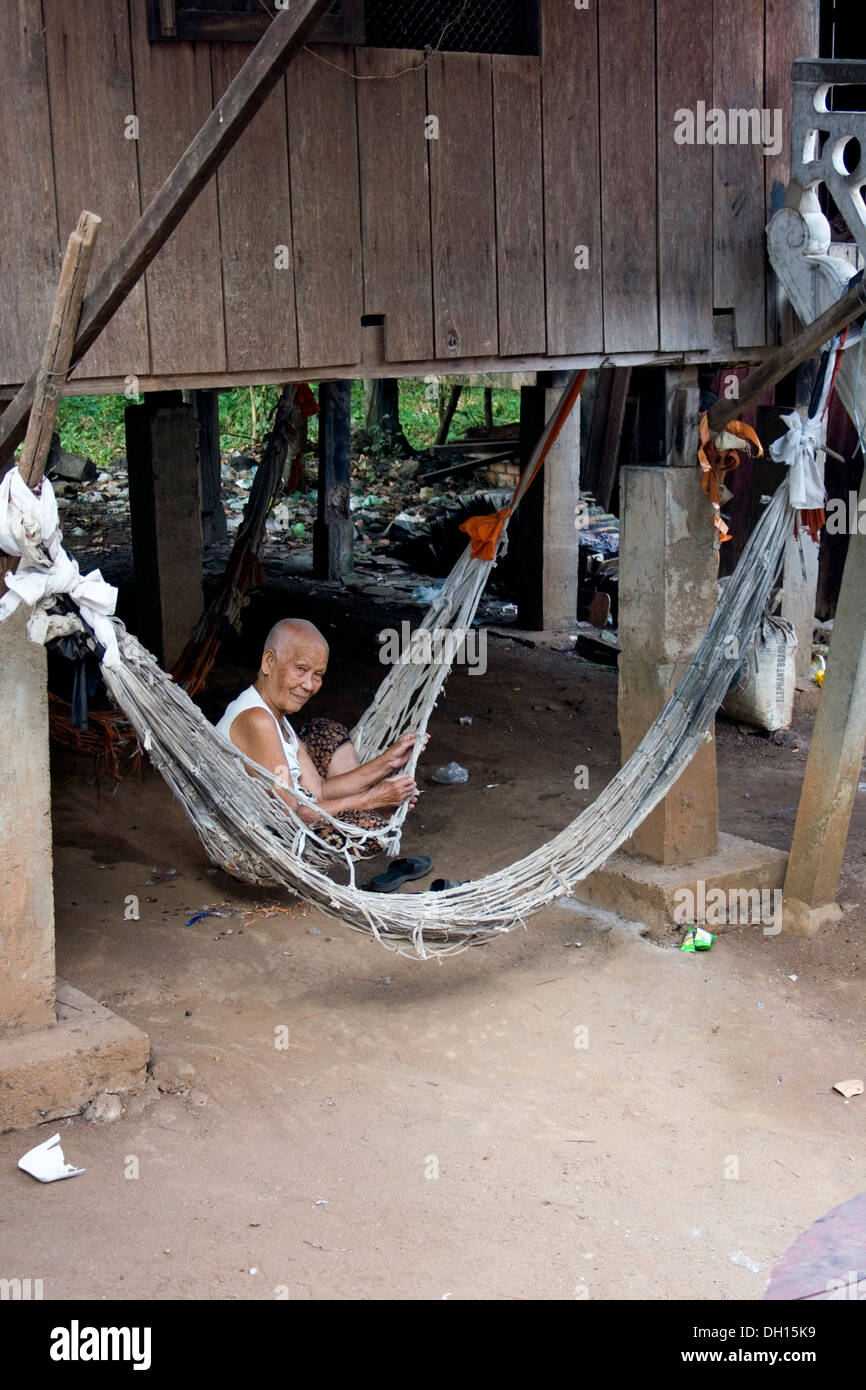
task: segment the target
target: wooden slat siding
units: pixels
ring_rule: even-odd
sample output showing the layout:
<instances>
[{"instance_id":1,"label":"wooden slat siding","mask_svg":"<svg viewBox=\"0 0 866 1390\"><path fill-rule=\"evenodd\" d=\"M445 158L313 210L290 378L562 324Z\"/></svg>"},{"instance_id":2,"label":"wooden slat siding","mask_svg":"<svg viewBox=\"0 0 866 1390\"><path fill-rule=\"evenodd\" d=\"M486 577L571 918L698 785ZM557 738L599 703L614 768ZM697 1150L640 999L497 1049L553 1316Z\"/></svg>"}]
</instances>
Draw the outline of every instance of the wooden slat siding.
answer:
<instances>
[{"instance_id":1,"label":"wooden slat siding","mask_svg":"<svg viewBox=\"0 0 866 1390\"><path fill-rule=\"evenodd\" d=\"M604 342L605 352L648 350L658 346L655 30L655 0L605 0L599 7L599 70Z\"/></svg>"},{"instance_id":2,"label":"wooden slat siding","mask_svg":"<svg viewBox=\"0 0 866 1390\"><path fill-rule=\"evenodd\" d=\"M252 370L266 363L296 366L298 361L288 164L285 84L279 83L242 137L217 170L221 258L228 370ZM250 54L248 44L214 44L210 46L214 98L218 101ZM276 246L286 246L285 268L276 268Z\"/></svg>"},{"instance_id":3,"label":"wooden slat siding","mask_svg":"<svg viewBox=\"0 0 866 1390\"><path fill-rule=\"evenodd\" d=\"M41 7L39 0L15 0L3 10L3 40L0 44L0 161L4 190L0 205L0 382L15 384L38 365L51 314L60 265ZM76 226L80 207L63 240Z\"/></svg>"},{"instance_id":4,"label":"wooden slat siding","mask_svg":"<svg viewBox=\"0 0 866 1390\"><path fill-rule=\"evenodd\" d=\"M657 0L658 208L659 316L659 345L662 350L711 348L713 327L713 178L712 147L705 144L679 145L674 142L677 109L696 111L697 100L709 102L712 91L712 0Z\"/></svg>"},{"instance_id":5,"label":"wooden slat siding","mask_svg":"<svg viewBox=\"0 0 866 1390\"><path fill-rule=\"evenodd\" d=\"M439 137L430 141L434 316L436 355L442 358L497 354L496 241L493 153L491 57L464 53L432 54L427 69L427 113L439 119Z\"/></svg>"},{"instance_id":6,"label":"wooden slat siding","mask_svg":"<svg viewBox=\"0 0 866 1390\"><path fill-rule=\"evenodd\" d=\"M428 143L425 137L426 94L423 52L412 50L382 50L359 48L355 52L356 72L361 79L356 84L363 248L364 314L385 314L384 349L387 361L408 361L434 357Z\"/></svg>"},{"instance_id":7,"label":"wooden slat siding","mask_svg":"<svg viewBox=\"0 0 866 1390\"><path fill-rule=\"evenodd\" d=\"M135 113L132 81L127 0L44 0L43 7L55 166L55 181L59 226L67 232L75 228L82 208L95 211L102 219L90 274L90 286L109 262L140 213L136 141L125 137L125 119ZM142 374L150 370L144 286L138 285L96 343L71 373L76 379L118 374Z\"/></svg>"},{"instance_id":8,"label":"wooden slat siding","mask_svg":"<svg viewBox=\"0 0 866 1390\"><path fill-rule=\"evenodd\" d=\"M152 371L156 375L225 370L225 343L216 180L209 181L145 275ZM213 109L209 44L148 42L144 4L131 0L131 18L136 109L140 119L139 160L142 206L146 206Z\"/></svg>"},{"instance_id":9,"label":"wooden slat siding","mask_svg":"<svg viewBox=\"0 0 866 1390\"><path fill-rule=\"evenodd\" d=\"M299 363L306 367L359 362L361 355L362 274L354 70L352 49L331 45L298 54L286 74ZM316 56L317 52L327 59L327 65Z\"/></svg>"},{"instance_id":10,"label":"wooden slat siding","mask_svg":"<svg viewBox=\"0 0 866 1390\"><path fill-rule=\"evenodd\" d=\"M714 302L716 310L734 310L734 341L737 347L759 346L765 342L765 307L766 255L764 233L764 157L761 145L724 143L713 146L714 190ZM726 111L733 109L763 109L764 0L713 0L713 106Z\"/></svg>"},{"instance_id":11,"label":"wooden slat siding","mask_svg":"<svg viewBox=\"0 0 866 1390\"><path fill-rule=\"evenodd\" d=\"M499 55L493 57L493 106L496 198L499 353L504 356L546 351L546 331L544 307L544 232L540 78L540 65L537 58Z\"/></svg>"},{"instance_id":12,"label":"wooden slat siding","mask_svg":"<svg viewBox=\"0 0 866 1390\"><path fill-rule=\"evenodd\" d=\"M547 350L551 355L602 351L603 345L602 308L602 258L599 147L598 51L598 4L592 2L588 10L578 10L563 0L540 0L541 24ZM575 269L575 246L587 246L590 260L587 269Z\"/></svg>"},{"instance_id":13,"label":"wooden slat siding","mask_svg":"<svg viewBox=\"0 0 866 1390\"><path fill-rule=\"evenodd\" d=\"M764 102L769 110L781 109L782 144L779 155L764 158L765 188L765 218L767 223L783 204L789 178L792 104L792 64L796 59L817 56L819 49L819 18L820 0L765 0L765 45ZM773 272L767 264L767 343L776 343L793 334L795 322L792 309L782 293L782 312L780 317L780 296Z\"/></svg>"}]
</instances>

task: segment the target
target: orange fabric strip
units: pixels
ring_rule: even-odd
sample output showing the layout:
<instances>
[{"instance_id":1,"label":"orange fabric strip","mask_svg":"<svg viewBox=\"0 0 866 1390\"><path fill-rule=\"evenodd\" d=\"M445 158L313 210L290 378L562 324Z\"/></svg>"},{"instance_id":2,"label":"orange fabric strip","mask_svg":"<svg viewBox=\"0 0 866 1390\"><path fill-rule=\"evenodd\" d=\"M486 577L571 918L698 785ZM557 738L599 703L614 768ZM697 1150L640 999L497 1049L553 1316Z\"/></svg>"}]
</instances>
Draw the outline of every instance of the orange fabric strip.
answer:
<instances>
[{"instance_id":1,"label":"orange fabric strip","mask_svg":"<svg viewBox=\"0 0 866 1390\"><path fill-rule=\"evenodd\" d=\"M710 437L706 414L700 416L698 458L703 474L701 482L702 488L710 498L714 511L714 527L720 532L720 544L730 539L730 531L721 515L720 486L729 472L737 468L741 462L739 452L732 448L718 449L714 440ZM755 444L758 457L763 456L763 449L753 428L742 421L731 421L725 427L725 431L743 440L745 444Z\"/></svg>"}]
</instances>

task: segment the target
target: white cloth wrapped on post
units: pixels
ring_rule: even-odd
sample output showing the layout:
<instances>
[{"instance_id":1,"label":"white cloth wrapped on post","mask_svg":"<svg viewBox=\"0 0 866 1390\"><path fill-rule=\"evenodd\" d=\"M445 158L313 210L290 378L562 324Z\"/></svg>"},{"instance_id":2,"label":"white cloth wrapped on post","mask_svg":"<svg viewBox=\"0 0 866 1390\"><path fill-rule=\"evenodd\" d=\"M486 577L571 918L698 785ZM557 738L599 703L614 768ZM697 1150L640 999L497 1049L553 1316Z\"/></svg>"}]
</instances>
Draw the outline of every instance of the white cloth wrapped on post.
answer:
<instances>
[{"instance_id":1,"label":"white cloth wrapped on post","mask_svg":"<svg viewBox=\"0 0 866 1390\"><path fill-rule=\"evenodd\" d=\"M0 623L24 603L33 610L27 626L31 640L42 643L69 631L68 615L52 615L48 611L57 595L68 594L105 651L102 664L109 667L120 666L120 657L114 624L109 620L116 607L117 589L105 581L98 569L82 576L77 563L63 548L56 500L50 482L43 477L38 495L28 488L17 467L12 467L0 481L0 551L21 558L16 573L6 574L6 591L0 598Z\"/></svg>"},{"instance_id":2,"label":"white cloth wrapped on post","mask_svg":"<svg viewBox=\"0 0 866 1390\"><path fill-rule=\"evenodd\" d=\"M818 459L823 447L822 437L824 428L820 416L805 419L795 411L781 417L787 428L787 432L769 446L770 455L774 460L785 463L790 468L790 496L792 508L804 510L823 509L825 501L825 489L822 469Z\"/></svg>"}]
</instances>

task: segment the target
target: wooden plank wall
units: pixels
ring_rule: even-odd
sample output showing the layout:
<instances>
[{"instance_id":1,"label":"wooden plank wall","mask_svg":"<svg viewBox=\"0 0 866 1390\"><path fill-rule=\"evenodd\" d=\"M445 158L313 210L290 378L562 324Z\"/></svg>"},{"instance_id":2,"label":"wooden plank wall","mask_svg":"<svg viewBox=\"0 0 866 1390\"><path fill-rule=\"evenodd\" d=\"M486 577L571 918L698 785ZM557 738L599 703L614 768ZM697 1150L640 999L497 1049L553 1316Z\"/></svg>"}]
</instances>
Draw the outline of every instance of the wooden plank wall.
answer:
<instances>
[{"instance_id":1,"label":"wooden plank wall","mask_svg":"<svg viewBox=\"0 0 866 1390\"><path fill-rule=\"evenodd\" d=\"M255 119L255 138L238 143L216 171L225 327L226 369L230 371L254 370L262 361L271 360L290 366L298 365L298 353L289 175L285 82L279 83ZM211 67L214 101L224 93L249 54L249 44L211 44Z\"/></svg>"},{"instance_id":2,"label":"wooden plank wall","mask_svg":"<svg viewBox=\"0 0 866 1390\"><path fill-rule=\"evenodd\" d=\"M706 144L680 145L674 139L677 111L692 109L712 90L712 0L657 0L658 179L659 313L659 345L662 350L707 349L713 344L713 281L707 270L713 261L713 170L712 147Z\"/></svg>"},{"instance_id":3,"label":"wooden plank wall","mask_svg":"<svg viewBox=\"0 0 866 1390\"><path fill-rule=\"evenodd\" d=\"M53 302L60 262L48 103L46 63L42 34L41 0L15 0L5 14L5 33L0 49L0 163L5 183L4 197L0 198L0 301L4 307L0 323L0 381L20 381L38 364Z\"/></svg>"},{"instance_id":4,"label":"wooden plank wall","mask_svg":"<svg viewBox=\"0 0 866 1390\"><path fill-rule=\"evenodd\" d=\"M552 354L602 351L601 174L599 162L598 23L595 5L584 11L555 0L540 0L542 27L543 150L545 213L547 351Z\"/></svg>"},{"instance_id":5,"label":"wooden plank wall","mask_svg":"<svg viewBox=\"0 0 866 1390\"><path fill-rule=\"evenodd\" d=\"M780 325L765 287L764 225L787 176L791 60L816 51L818 0L591 0L584 9L561 0L540 0L541 58L381 50L322 45L303 51L76 374L81 379L235 373L339 366L358 376L366 337L361 315L383 316L385 360L399 363L521 356L706 351L713 345L714 312L732 314L737 348L760 347ZM103 216L96 269L105 263L251 51L246 43L149 44L141 0L12 0L0 50L0 164L15 195L0 202L0 384L22 381L36 362L56 282L60 248L84 205ZM773 158L754 145L679 144L673 139L677 111L717 106L784 109L783 150ZM124 138L128 115L139 119L139 139Z\"/></svg>"},{"instance_id":6,"label":"wooden plank wall","mask_svg":"<svg viewBox=\"0 0 866 1390\"><path fill-rule=\"evenodd\" d=\"M356 87L362 222L364 314L385 316L384 346L387 359L397 361L425 360L434 357L430 207L430 177L425 122L427 111L425 70L416 51L358 48L355 55L358 80ZM389 140L380 139L382 129L391 132Z\"/></svg>"}]
</instances>

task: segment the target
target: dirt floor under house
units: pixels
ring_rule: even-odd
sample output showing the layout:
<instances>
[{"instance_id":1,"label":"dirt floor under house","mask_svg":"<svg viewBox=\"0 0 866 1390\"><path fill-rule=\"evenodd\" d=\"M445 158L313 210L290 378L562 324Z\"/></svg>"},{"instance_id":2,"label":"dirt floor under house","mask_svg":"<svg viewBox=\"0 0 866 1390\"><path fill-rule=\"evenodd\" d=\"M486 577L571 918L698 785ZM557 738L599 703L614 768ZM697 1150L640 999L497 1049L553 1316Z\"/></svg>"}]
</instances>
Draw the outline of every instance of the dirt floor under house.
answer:
<instances>
[{"instance_id":1,"label":"dirt floor under house","mask_svg":"<svg viewBox=\"0 0 866 1390\"><path fill-rule=\"evenodd\" d=\"M723 929L709 954L689 955L641 936L641 927L558 905L506 938L439 963L405 960L294 899L247 888L210 867L182 810L153 769L98 786L86 758L52 750L58 973L150 1034L157 1074L110 1125L74 1119L0 1137L0 1247L2 1268L43 1278L45 1298L760 1299L772 1269L801 1229L866 1186L866 1095L845 1102L832 1083L864 1074L864 898L866 894L866 795L857 796L841 886L844 918L813 940L764 935L759 926ZM616 672L584 664L572 653L490 636L486 675L456 669L434 718L419 781L425 789L404 840L405 852L432 854L435 875L465 879L508 864L556 832L596 795L617 767ZM243 638L228 641L201 703L213 718L252 675L260 641L274 617L312 616L332 641L332 665L315 710L353 723L381 679L375 634L414 612L337 589L318 595L303 581L275 575L246 611ZM722 828L777 847L789 847L814 714L800 705L790 735L778 741L717 723ZM56 1130L81 1177L44 1187L16 1168L18 1156ZM466 785L437 786L428 774L453 758L470 770ZM124 920L127 895L140 897L140 921ZM589 789L574 790L574 765L588 765ZM186 920L210 906L234 909L234 915ZM279 1027L287 1027L287 1048L274 1047Z\"/></svg>"}]
</instances>

